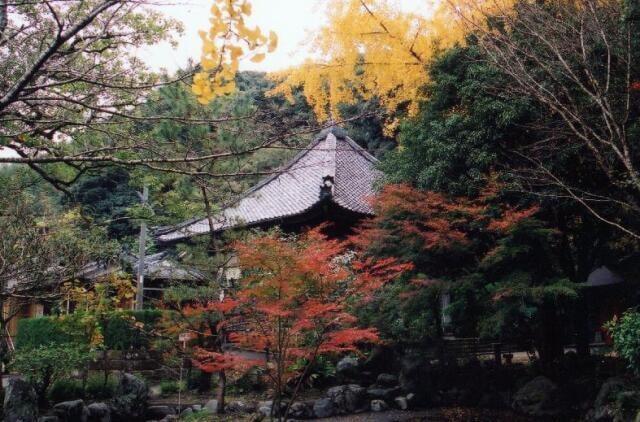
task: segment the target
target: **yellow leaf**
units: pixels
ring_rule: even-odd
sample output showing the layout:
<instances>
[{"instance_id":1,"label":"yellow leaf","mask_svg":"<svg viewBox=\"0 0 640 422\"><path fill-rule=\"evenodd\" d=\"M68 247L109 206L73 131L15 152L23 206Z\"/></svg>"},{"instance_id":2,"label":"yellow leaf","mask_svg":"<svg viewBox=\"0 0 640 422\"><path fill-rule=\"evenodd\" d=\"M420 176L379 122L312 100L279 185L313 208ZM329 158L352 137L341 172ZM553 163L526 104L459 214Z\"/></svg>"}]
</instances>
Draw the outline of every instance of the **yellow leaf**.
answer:
<instances>
[{"instance_id":1,"label":"yellow leaf","mask_svg":"<svg viewBox=\"0 0 640 422\"><path fill-rule=\"evenodd\" d=\"M230 54L231 60L234 60L242 56L243 52L242 48L238 46L231 46L229 47L230 51Z\"/></svg>"},{"instance_id":2,"label":"yellow leaf","mask_svg":"<svg viewBox=\"0 0 640 422\"><path fill-rule=\"evenodd\" d=\"M250 16L252 12L252 7L250 3L246 1L241 5L241 9L242 13L246 15L246 16Z\"/></svg>"},{"instance_id":3,"label":"yellow leaf","mask_svg":"<svg viewBox=\"0 0 640 422\"><path fill-rule=\"evenodd\" d=\"M251 61L255 63L259 63L263 61L265 59L266 55L264 53L260 53L255 55L251 58Z\"/></svg>"},{"instance_id":4,"label":"yellow leaf","mask_svg":"<svg viewBox=\"0 0 640 422\"><path fill-rule=\"evenodd\" d=\"M278 43L278 39L277 35L274 31L270 31L269 35L268 52L272 52L276 50Z\"/></svg>"}]
</instances>

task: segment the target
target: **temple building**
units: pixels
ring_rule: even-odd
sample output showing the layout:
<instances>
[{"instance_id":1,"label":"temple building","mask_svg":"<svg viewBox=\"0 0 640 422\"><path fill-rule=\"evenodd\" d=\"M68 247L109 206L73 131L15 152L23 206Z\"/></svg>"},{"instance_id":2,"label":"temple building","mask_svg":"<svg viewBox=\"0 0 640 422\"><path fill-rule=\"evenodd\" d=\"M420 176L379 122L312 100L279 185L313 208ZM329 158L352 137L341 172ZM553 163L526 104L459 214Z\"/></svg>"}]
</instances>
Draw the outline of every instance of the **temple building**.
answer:
<instances>
[{"instance_id":1,"label":"temple building","mask_svg":"<svg viewBox=\"0 0 640 422\"><path fill-rule=\"evenodd\" d=\"M381 172L376 169L377 160L354 141L340 128L332 127L321 132L310 145L279 169L224 207L213 218L213 228L207 218L194 219L172 227L156 230L156 240L162 245L184 241L195 236L208 233L212 230L217 233L236 228L267 228L277 225L286 231L297 231L301 228L313 226L321 222L330 221L337 235L349 231L361 218L373 215L370 199L374 195L376 182L381 178Z\"/></svg>"}]
</instances>

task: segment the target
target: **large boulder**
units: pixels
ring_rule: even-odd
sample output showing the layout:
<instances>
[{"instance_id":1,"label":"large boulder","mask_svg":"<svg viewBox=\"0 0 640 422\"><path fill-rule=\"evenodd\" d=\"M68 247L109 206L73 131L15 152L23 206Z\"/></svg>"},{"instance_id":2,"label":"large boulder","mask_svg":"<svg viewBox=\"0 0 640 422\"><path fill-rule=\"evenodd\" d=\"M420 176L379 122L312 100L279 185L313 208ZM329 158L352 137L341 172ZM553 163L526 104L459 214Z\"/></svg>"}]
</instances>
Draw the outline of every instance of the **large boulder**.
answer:
<instances>
[{"instance_id":1,"label":"large boulder","mask_svg":"<svg viewBox=\"0 0 640 422\"><path fill-rule=\"evenodd\" d=\"M292 418L297 420L302 419L310 419L314 417L313 407L313 403L301 402L294 402L291 406L287 415L288 418Z\"/></svg>"},{"instance_id":2,"label":"large boulder","mask_svg":"<svg viewBox=\"0 0 640 422\"><path fill-rule=\"evenodd\" d=\"M252 413L256 411L257 407L256 403L243 401L239 400L235 400L228 403L226 410L233 413Z\"/></svg>"},{"instance_id":3,"label":"large boulder","mask_svg":"<svg viewBox=\"0 0 640 422\"><path fill-rule=\"evenodd\" d=\"M123 374L116 389L114 397L109 404L111 411L112 420L116 422L125 422L143 420L146 413L148 397L149 393L146 384L141 380L131 374Z\"/></svg>"},{"instance_id":4,"label":"large boulder","mask_svg":"<svg viewBox=\"0 0 640 422\"><path fill-rule=\"evenodd\" d=\"M16 378L12 378L6 388L3 405L5 422L36 422L38 418L38 406L36 393L31 384L21 379Z\"/></svg>"},{"instance_id":5,"label":"large boulder","mask_svg":"<svg viewBox=\"0 0 640 422\"><path fill-rule=\"evenodd\" d=\"M87 406L88 414L88 422L111 422L111 412L109 406L105 403L96 402L91 404Z\"/></svg>"},{"instance_id":6,"label":"large boulder","mask_svg":"<svg viewBox=\"0 0 640 422\"><path fill-rule=\"evenodd\" d=\"M359 375L359 367L357 359L352 357L344 357L337 363L336 368L336 372L338 376L342 379L356 379Z\"/></svg>"},{"instance_id":7,"label":"large boulder","mask_svg":"<svg viewBox=\"0 0 640 422\"><path fill-rule=\"evenodd\" d=\"M374 346L366 360L360 365L360 368L365 371L369 371L375 373L395 372L397 361L397 356L393 347L383 344L379 344Z\"/></svg>"},{"instance_id":8,"label":"large boulder","mask_svg":"<svg viewBox=\"0 0 640 422\"><path fill-rule=\"evenodd\" d=\"M335 407L331 399L327 398L322 398L315 401L313 407L313 411L316 417L321 418L325 418L333 416L336 412Z\"/></svg>"},{"instance_id":9,"label":"large boulder","mask_svg":"<svg viewBox=\"0 0 640 422\"><path fill-rule=\"evenodd\" d=\"M164 405L159 405L155 406L151 406L147 408L146 419L151 420L160 420L164 418L169 415L175 415L176 411L171 407Z\"/></svg>"},{"instance_id":10,"label":"large boulder","mask_svg":"<svg viewBox=\"0 0 640 422\"><path fill-rule=\"evenodd\" d=\"M333 387L327 390L326 397L331 400L337 414L350 414L366 410L367 404L366 397L367 399L366 389L356 384L350 384Z\"/></svg>"},{"instance_id":11,"label":"large boulder","mask_svg":"<svg viewBox=\"0 0 640 422\"><path fill-rule=\"evenodd\" d=\"M77 400L67 401L56 404L53 409L56 416L63 422L88 422L89 412L82 399Z\"/></svg>"},{"instance_id":12,"label":"large boulder","mask_svg":"<svg viewBox=\"0 0 640 422\"><path fill-rule=\"evenodd\" d=\"M372 400L370 404L370 407L371 411L376 412L380 412L384 411L388 409L388 407L387 403L383 400Z\"/></svg>"},{"instance_id":13,"label":"large boulder","mask_svg":"<svg viewBox=\"0 0 640 422\"><path fill-rule=\"evenodd\" d=\"M367 395L372 399L388 400L392 400L399 395L402 391L400 387L385 387L374 385L366 390Z\"/></svg>"},{"instance_id":14,"label":"large boulder","mask_svg":"<svg viewBox=\"0 0 640 422\"><path fill-rule=\"evenodd\" d=\"M400 369L398 379L399 385L404 393L414 393L416 402L420 404L427 404L431 398L435 394L431 371L431 365L428 359L422 354L416 351L407 351L400 359Z\"/></svg>"},{"instance_id":15,"label":"large boulder","mask_svg":"<svg viewBox=\"0 0 640 422\"><path fill-rule=\"evenodd\" d=\"M376 380L376 384L384 386L397 386L398 384L398 377L392 374L386 373L383 373L379 374Z\"/></svg>"},{"instance_id":16,"label":"large boulder","mask_svg":"<svg viewBox=\"0 0 640 422\"><path fill-rule=\"evenodd\" d=\"M560 393L557 385L547 378L543 376L538 376L527 383L515 393L512 404L512 408L517 411L527 415L540 418L557 416L561 411L561 406Z\"/></svg>"},{"instance_id":17,"label":"large boulder","mask_svg":"<svg viewBox=\"0 0 640 422\"><path fill-rule=\"evenodd\" d=\"M623 401L633 402L637 401L638 393L630 382L624 378L620 377L611 377L603 383L598 393L594 403L593 409L590 410L585 419L591 422L608 422L615 421L632 420L634 415L625 413L632 413L624 410L619 408L618 401L625 402Z\"/></svg>"},{"instance_id":18,"label":"large boulder","mask_svg":"<svg viewBox=\"0 0 640 422\"><path fill-rule=\"evenodd\" d=\"M204 405L204 409L205 409L209 412L215 414L218 412L218 400L212 399L211 399Z\"/></svg>"}]
</instances>

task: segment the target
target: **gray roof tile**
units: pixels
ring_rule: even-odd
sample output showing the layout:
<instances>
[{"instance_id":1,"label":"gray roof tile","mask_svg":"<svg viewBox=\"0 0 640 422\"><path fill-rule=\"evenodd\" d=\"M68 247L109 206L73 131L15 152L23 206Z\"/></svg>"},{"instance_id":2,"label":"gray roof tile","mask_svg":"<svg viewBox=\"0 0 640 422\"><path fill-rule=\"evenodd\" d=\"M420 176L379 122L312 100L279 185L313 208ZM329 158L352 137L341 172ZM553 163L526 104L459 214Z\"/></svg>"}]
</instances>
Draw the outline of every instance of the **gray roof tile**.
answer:
<instances>
[{"instance_id":1,"label":"gray roof tile","mask_svg":"<svg viewBox=\"0 0 640 422\"><path fill-rule=\"evenodd\" d=\"M374 214L368 199L374 194L374 182L380 177L380 173L375 167L377 160L339 130L330 128L324 132L304 150L275 173L244 193L214 217L214 231L220 231L239 226L251 226L302 214L320 201L320 188L324 177L329 176L335 180L331 200L340 207L361 214L370 215ZM174 227L163 229L155 234L160 242L172 242L209 232L209 225L206 218L186 222Z\"/></svg>"}]
</instances>

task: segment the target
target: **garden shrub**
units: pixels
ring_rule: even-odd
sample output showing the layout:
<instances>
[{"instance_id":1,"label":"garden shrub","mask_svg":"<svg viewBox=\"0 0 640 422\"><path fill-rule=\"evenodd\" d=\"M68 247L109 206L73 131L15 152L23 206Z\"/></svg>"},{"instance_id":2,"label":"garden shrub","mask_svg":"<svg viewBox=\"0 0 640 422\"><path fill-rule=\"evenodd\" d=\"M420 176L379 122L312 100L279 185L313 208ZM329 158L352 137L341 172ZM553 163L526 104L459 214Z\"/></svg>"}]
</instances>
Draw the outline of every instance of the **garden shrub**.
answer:
<instances>
[{"instance_id":1,"label":"garden shrub","mask_svg":"<svg viewBox=\"0 0 640 422\"><path fill-rule=\"evenodd\" d=\"M64 401L74 400L83 397L84 393L81 381L74 379L60 379L54 382L49 391L48 395L51 403L58 403Z\"/></svg>"},{"instance_id":2,"label":"garden shrub","mask_svg":"<svg viewBox=\"0 0 640 422\"><path fill-rule=\"evenodd\" d=\"M148 333L163 314L161 310L142 310L140 311L125 311L113 312L103 321L102 325L105 347L111 350L124 350L145 348L149 348L150 344L150 337ZM143 328L139 328L135 323L141 323Z\"/></svg>"},{"instance_id":3,"label":"garden shrub","mask_svg":"<svg viewBox=\"0 0 640 422\"><path fill-rule=\"evenodd\" d=\"M100 374L96 374L89 377L85 389L85 398L99 400L113 398L117 386L117 381L112 377L108 377L105 385L104 375Z\"/></svg>"},{"instance_id":4,"label":"garden shrub","mask_svg":"<svg viewBox=\"0 0 640 422\"><path fill-rule=\"evenodd\" d=\"M640 314L636 309L625 311L621 318L615 318L604 326L609 330L614 343L614 347L620 356L627 360L630 368L636 375L640 375Z\"/></svg>"},{"instance_id":5,"label":"garden shrub","mask_svg":"<svg viewBox=\"0 0 640 422\"><path fill-rule=\"evenodd\" d=\"M18 331L16 336L15 345L17 349L30 349L39 347L44 345L68 343L72 340L72 336L65 332L60 321L57 317L40 317L34 318L22 319L18 321Z\"/></svg>"},{"instance_id":6,"label":"garden shrub","mask_svg":"<svg viewBox=\"0 0 640 422\"><path fill-rule=\"evenodd\" d=\"M185 389L183 383L173 380L164 380L160 382L160 389L162 395L167 395L174 394Z\"/></svg>"},{"instance_id":7,"label":"garden shrub","mask_svg":"<svg viewBox=\"0 0 640 422\"><path fill-rule=\"evenodd\" d=\"M71 374L79 369L84 368L93 357L92 353L86 345L72 343L58 344L53 343L29 349L20 349L16 351L11 369L23 375L34 387L41 405L46 404L47 394L52 384L59 380L68 378Z\"/></svg>"}]
</instances>

